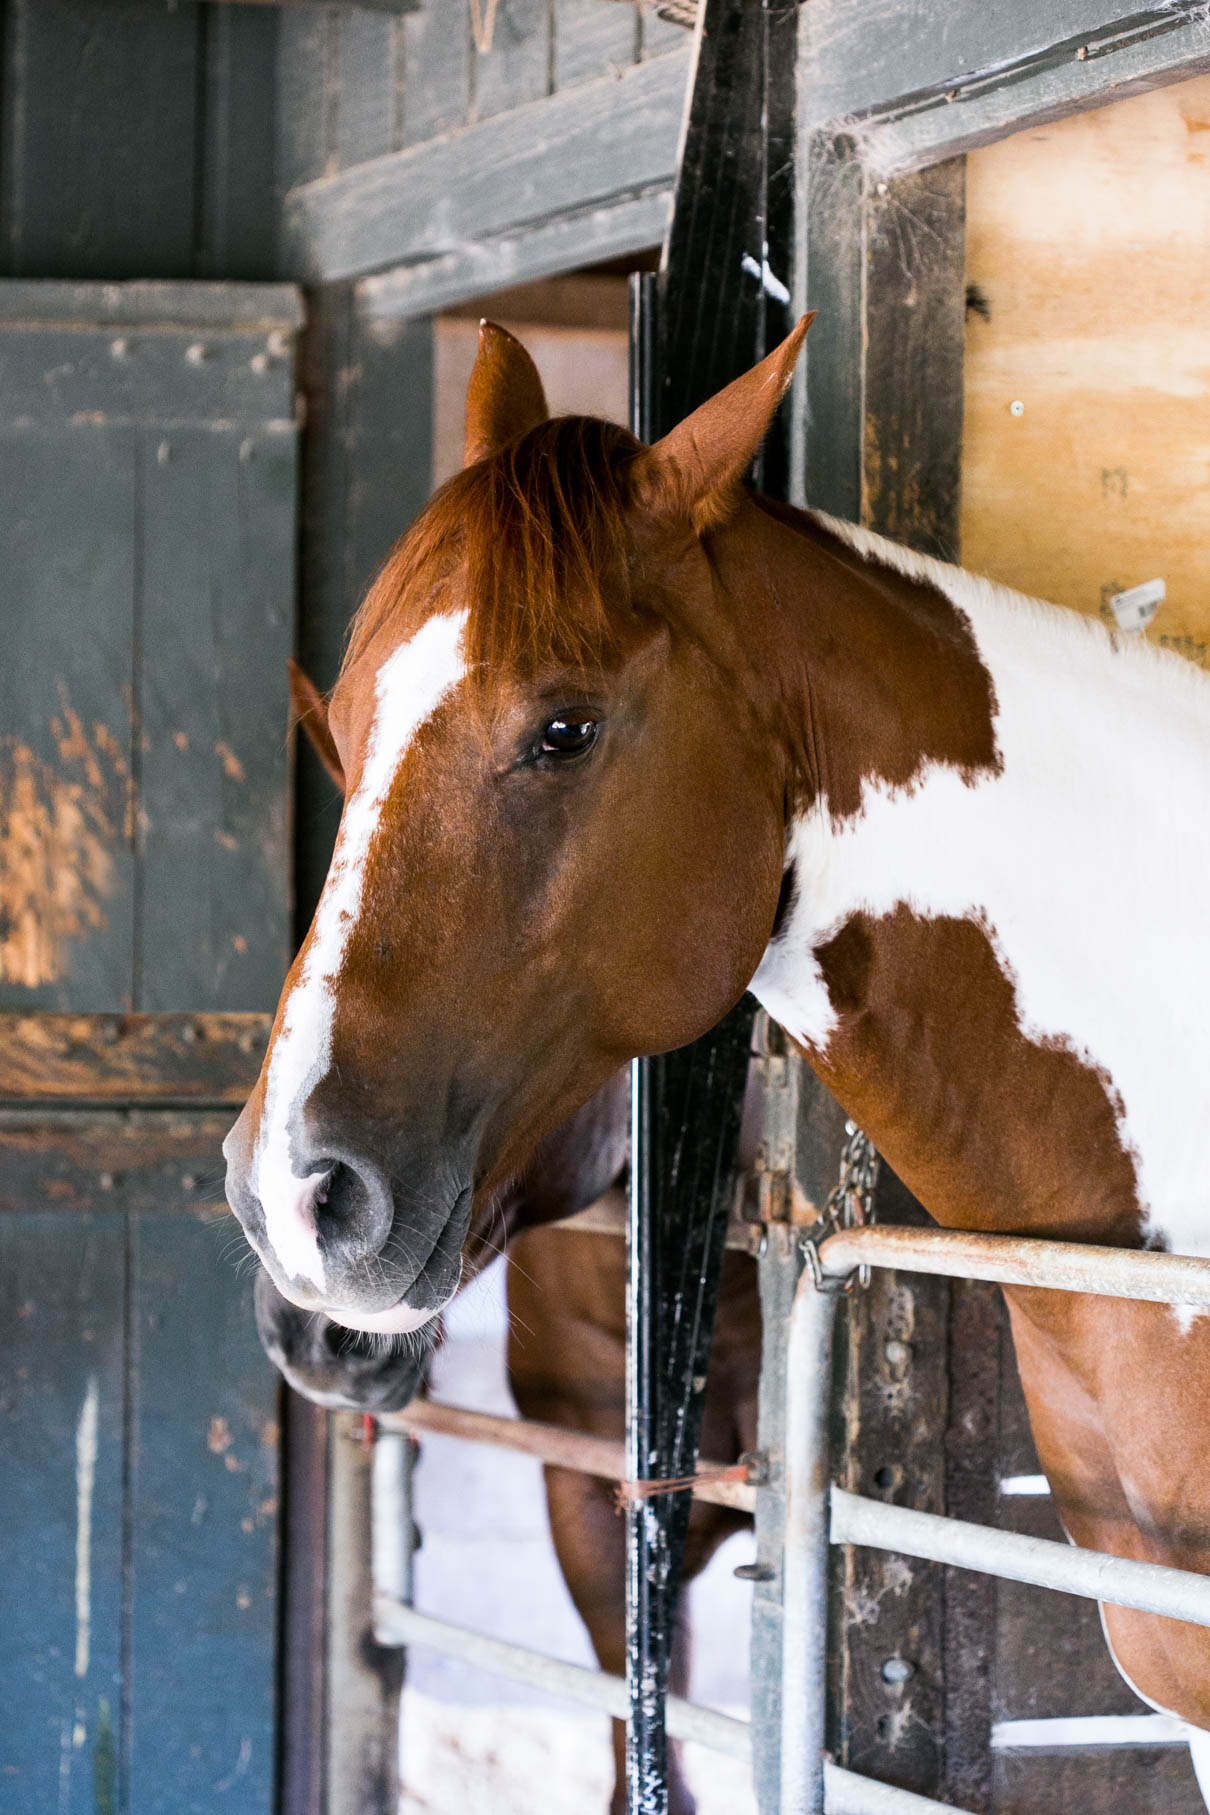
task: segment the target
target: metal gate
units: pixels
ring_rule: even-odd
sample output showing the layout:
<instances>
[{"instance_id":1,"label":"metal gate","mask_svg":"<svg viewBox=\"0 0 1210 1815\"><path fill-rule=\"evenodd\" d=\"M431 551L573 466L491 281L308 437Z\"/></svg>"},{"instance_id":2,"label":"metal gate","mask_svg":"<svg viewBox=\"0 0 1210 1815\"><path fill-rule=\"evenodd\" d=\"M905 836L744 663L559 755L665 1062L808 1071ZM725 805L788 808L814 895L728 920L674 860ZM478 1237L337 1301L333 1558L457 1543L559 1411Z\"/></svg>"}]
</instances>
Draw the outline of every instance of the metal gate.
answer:
<instances>
[{"instance_id":1,"label":"metal gate","mask_svg":"<svg viewBox=\"0 0 1210 1815\"><path fill-rule=\"evenodd\" d=\"M760 1506L754 1484L704 1481L693 1490L698 1497L757 1512L763 1548L781 1552L772 1588L778 1604L780 1642L770 1647L768 1619L754 1626L754 1677L776 1683L776 1694L756 1700L752 1724L676 1697L667 1698L667 1733L757 1764L766 1815L922 1815L954 1806L873 1780L832 1763L827 1751L830 1549L841 1544L868 1547L1210 1626L1210 1577L918 1511L847 1491L832 1481L832 1357L836 1319L860 1270L873 1268L1135 1299L1210 1310L1210 1260L942 1230L876 1225L840 1231L813 1249L808 1233L795 1238L807 1260L795 1291L778 1390L784 1406L784 1427L762 1453ZM427 1431L521 1451L548 1463L622 1481L630 1474L623 1445L534 1423L424 1402L380 1419L373 1461L373 1625L380 1645L425 1647L625 1720L630 1710L627 1682L448 1622L412 1608L411 1438ZM600 1230L589 1212L579 1226Z\"/></svg>"}]
</instances>

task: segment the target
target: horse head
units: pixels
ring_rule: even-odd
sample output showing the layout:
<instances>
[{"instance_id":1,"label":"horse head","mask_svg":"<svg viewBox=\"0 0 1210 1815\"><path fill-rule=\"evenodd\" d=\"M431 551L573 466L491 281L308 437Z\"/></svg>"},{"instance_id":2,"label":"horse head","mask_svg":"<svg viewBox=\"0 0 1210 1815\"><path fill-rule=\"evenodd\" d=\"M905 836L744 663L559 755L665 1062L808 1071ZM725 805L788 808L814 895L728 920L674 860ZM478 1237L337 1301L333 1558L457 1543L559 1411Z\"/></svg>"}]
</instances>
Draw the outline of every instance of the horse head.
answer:
<instances>
[{"instance_id":1,"label":"horse head","mask_svg":"<svg viewBox=\"0 0 1210 1815\"><path fill-rule=\"evenodd\" d=\"M711 554L710 534L740 503L742 480L788 384L807 320L780 348L649 449L621 428L586 418L550 419L536 368L513 337L485 323L468 395L465 468L438 492L388 559L360 609L331 701L305 700L316 738L346 794L335 853L312 925L285 983L261 1077L226 1143L229 1201L277 1286L292 1301L359 1330L399 1334L425 1325L456 1290L473 1213L520 1170L538 1142L632 1057L672 1049L708 1031L743 993L770 939L782 882L787 802L750 672L755 661Z\"/></svg>"}]
</instances>

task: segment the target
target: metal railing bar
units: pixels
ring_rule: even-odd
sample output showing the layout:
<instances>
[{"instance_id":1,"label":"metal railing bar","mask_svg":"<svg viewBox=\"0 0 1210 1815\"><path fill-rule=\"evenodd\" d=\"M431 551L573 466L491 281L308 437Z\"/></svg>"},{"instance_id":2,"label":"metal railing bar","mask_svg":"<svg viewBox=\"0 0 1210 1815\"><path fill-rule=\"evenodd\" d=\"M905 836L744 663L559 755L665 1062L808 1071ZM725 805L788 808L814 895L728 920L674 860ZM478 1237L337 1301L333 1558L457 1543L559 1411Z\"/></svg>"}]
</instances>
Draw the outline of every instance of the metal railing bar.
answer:
<instances>
[{"instance_id":1,"label":"metal railing bar","mask_svg":"<svg viewBox=\"0 0 1210 1815\"><path fill-rule=\"evenodd\" d=\"M843 1279L864 1265L900 1270L1156 1302L1210 1309L1210 1260L1195 1257L972 1232L869 1224L839 1231L824 1241L817 1252L825 1277Z\"/></svg>"},{"instance_id":2,"label":"metal railing bar","mask_svg":"<svg viewBox=\"0 0 1210 1815\"><path fill-rule=\"evenodd\" d=\"M825 1760L823 1766L823 1815L963 1815L961 1810L926 1797L861 1776Z\"/></svg>"},{"instance_id":3,"label":"metal railing bar","mask_svg":"<svg viewBox=\"0 0 1210 1815\"><path fill-rule=\"evenodd\" d=\"M421 1646L458 1659L509 1680L523 1683L625 1720L630 1702L624 1678L558 1659L507 1641L498 1640L419 1611L389 1596L375 1596L374 1631L380 1645ZM667 1725L670 1735L745 1761L751 1759L751 1735L748 1722L670 1695L667 1704Z\"/></svg>"},{"instance_id":4,"label":"metal railing bar","mask_svg":"<svg viewBox=\"0 0 1210 1815\"><path fill-rule=\"evenodd\" d=\"M1189 1736L1186 1724L1173 1715L1147 1714L1068 1716L1007 1720L993 1723L990 1745L994 1751L1022 1751L1061 1752L1103 1750L1124 1746L1150 1748L1188 1746Z\"/></svg>"},{"instance_id":5,"label":"metal railing bar","mask_svg":"<svg viewBox=\"0 0 1210 1815\"><path fill-rule=\"evenodd\" d=\"M621 1482L627 1475L623 1442L568 1430L558 1426L419 1399L400 1412L379 1414L376 1421L383 1432L442 1434L528 1454L547 1464L564 1467L603 1479ZM744 1481L701 1481L692 1491L696 1499L750 1513L755 1509L755 1488ZM726 1466L702 1459L698 1464L701 1474Z\"/></svg>"},{"instance_id":6,"label":"metal railing bar","mask_svg":"<svg viewBox=\"0 0 1210 1815\"><path fill-rule=\"evenodd\" d=\"M830 1540L833 1544L852 1543L950 1565L1210 1627L1210 1577L1169 1566L1130 1559L889 1504L857 1495L834 1485L831 1490Z\"/></svg>"}]
</instances>

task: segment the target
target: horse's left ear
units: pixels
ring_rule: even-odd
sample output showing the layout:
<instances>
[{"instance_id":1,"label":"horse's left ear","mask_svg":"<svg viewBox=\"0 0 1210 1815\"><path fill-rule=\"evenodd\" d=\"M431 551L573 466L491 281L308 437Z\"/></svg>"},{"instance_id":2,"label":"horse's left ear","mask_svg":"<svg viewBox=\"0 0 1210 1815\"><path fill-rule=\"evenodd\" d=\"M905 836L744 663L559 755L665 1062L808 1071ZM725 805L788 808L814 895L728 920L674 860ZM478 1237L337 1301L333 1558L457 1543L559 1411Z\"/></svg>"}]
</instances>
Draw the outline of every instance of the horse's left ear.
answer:
<instances>
[{"instance_id":1,"label":"horse's left ear","mask_svg":"<svg viewBox=\"0 0 1210 1815\"><path fill-rule=\"evenodd\" d=\"M302 668L291 657L288 661L291 703L294 719L303 729L325 769L342 793L346 790L342 764L330 729L326 699Z\"/></svg>"},{"instance_id":2,"label":"horse's left ear","mask_svg":"<svg viewBox=\"0 0 1210 1815\"><path fill-rule=\"evenodd\" d=\"M540 376L527 350L506 330L486 320L480 323L479 345L467 392L464 467L490 456L509 441L548 420L549 412Z\"/></svg>"},{"instance_id":3,"label":"horse's left ear","mask_svg":"<svg viewBox=\"0 0 1210 1815\"><path fill-rule=\"evenodd\" d=\"M739 489L791 380L802 343L815 314L804 314L788 337L761 362L723 389L637 458L632 478L636 498L652 515L690 519L699 533L725 520L739 497Z\"/></svg>"}]
</instances>

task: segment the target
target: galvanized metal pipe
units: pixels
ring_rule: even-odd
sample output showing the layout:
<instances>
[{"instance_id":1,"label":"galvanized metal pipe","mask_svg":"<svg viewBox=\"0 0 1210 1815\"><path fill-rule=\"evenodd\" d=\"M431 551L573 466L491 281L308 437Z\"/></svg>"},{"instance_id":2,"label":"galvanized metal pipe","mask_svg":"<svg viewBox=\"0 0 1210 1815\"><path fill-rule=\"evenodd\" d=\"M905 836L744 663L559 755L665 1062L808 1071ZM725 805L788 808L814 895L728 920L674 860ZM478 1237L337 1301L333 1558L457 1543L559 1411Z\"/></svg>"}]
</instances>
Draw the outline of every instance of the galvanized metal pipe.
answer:
<instances>
[{"instance_id":1,"label":"galvanized metal pipe","mask_svg":"<svg viewBox=\"0 0 1210 1815\"><path fill-rule=\"evenodd\" d=\"M796 1290L788 1341L785 1443L780 1815L822 1815L825 1807L823 1760L825 1740L830 1457L828 1439L832 1342L840 1290L834 1285L817 1288L809 1275L804 1275Z\"/></svg>"},{"instance_id":2,"label":"galvanized metal pipe","mask_svg":"<svg viewBox=\"0 0 1210 1815\"><path fill-rule=\"evenodd\" d=\"M853 1543L955 1566L1210 1627L1210 1577L1170 1566L1138 1561L876 1501L833 1486L831 1493L831 1542Z\"/></svg>"},{"instance_id":3,"label":"galvanized metal pipe","mask_svg":"<svg viewBox=\"0 0 1210 1815\"><path fill-rule=\"evenodd\" d=\"M375 1630L381 1642L397 1646L422 1646L459 1659L501 1677L526 1684L624 1720L630 1704L625 1679L551 1657L522 1646L499 1640L420 1612L407 1605L384 1596L375 1601ZM751 1736L747 1722L674 1696L667 1697L667 1730L673 1737L700 1744L747 1762L751 1757Z\"/></svg>"},{"instance_id":4,"label":"galvanized metal pipe","mask_svg":"<svg viewBox=\"0 0 1210 1815\"><path fill-rule=\"evenodd\" d=\"M502 1416L419 1399L400 1412L379 1415L380 1431L442 1434L528 1454L549 1465L565 1467L606 1480L621 1481L628 1479L625 1445L620 1441L574 1432L543 1422ZM755 1488L742 1480L700 1482L692 1491L697 1499L751 1513L755 1506ZM701 1459L697 1466L701 1473L721 1468L725 1465Z\"/></svg>"},{"instance_id":5,"label":"galvanized metal pipe","mask_svg":"<svg viewBox=\"0 0 1210 1815\"><path fill-rule=\"evenodd\" d=\"M374 1600L380 1596L404 1603L411 1602L413 1590L414 1521L412 1490L412 1443L407 1433L376 1431L371 1467L371 1581Z\"/></svg>"},{"instance_id":6,"label":"galvanized metal pipe","mask_svg":"<svg viewBox=\"0 0 1210 1815\"><path fill-rule=\"evenodd\" d=\"M818 1250L822 1270L828 1278L846 1278L862 1265L1202 1308L1210 1308L1210 1260L1164 1253L1135 1251L1066 1242L948 1230L873 1225L841 1230L827 1239Z\"/></svg>"}]
</instances>

